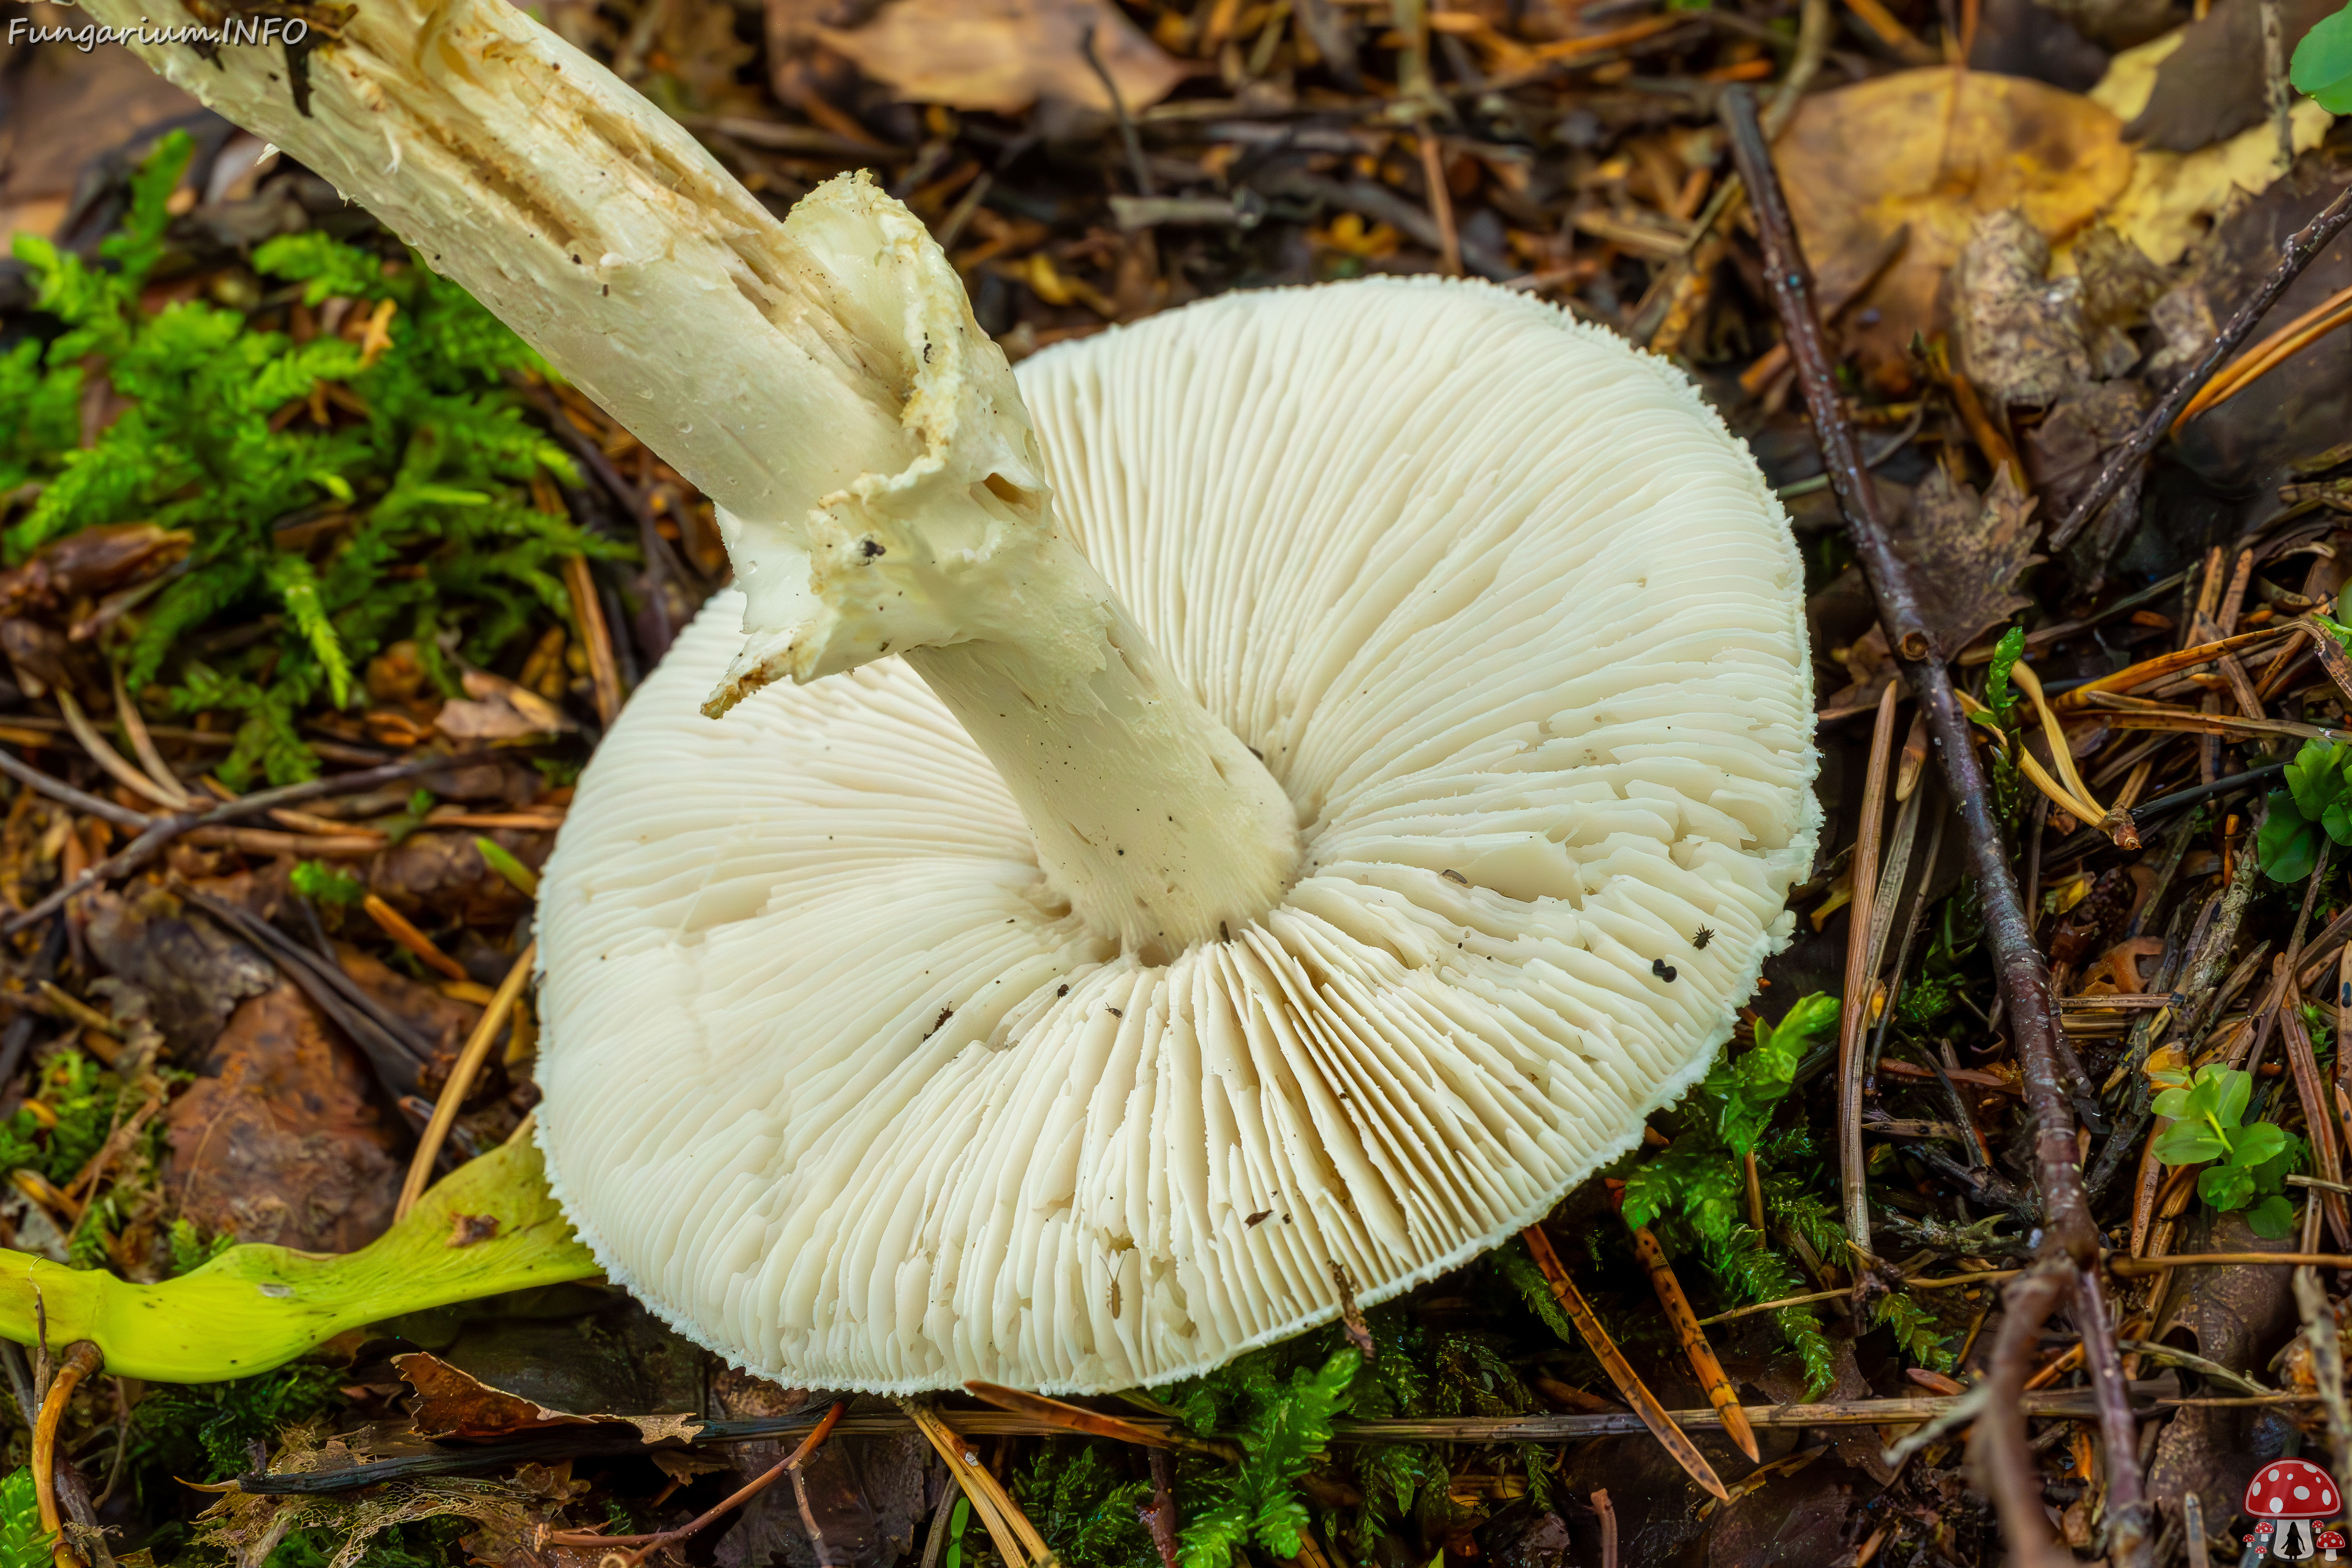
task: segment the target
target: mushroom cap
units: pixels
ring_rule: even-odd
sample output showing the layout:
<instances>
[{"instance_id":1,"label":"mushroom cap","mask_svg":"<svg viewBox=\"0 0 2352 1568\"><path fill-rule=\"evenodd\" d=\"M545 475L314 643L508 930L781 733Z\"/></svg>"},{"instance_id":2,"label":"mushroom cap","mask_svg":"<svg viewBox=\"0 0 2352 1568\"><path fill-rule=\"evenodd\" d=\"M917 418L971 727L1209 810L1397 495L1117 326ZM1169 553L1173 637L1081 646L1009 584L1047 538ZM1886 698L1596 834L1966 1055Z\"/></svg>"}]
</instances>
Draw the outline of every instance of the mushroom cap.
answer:
<instances>
[{"instance_id":1,"label":"mushroom cap","mask_svg":"<svg viewBox=\"0 0 2352 1568\"><path fill-rule=\"evenodd\" d=\"M1205 706L1260 753L1297 808L1306 850L1298 880L1258 922L1151 966L1087 931L1041 879L1028 830L997 774L927 687L896 657L810 683L763 688L715 722L697 710L740 644L740 596L715 598L635 694L587 769L541 885L541 1145L565 1211L612 1275L686 1335L752 1372L807 1386L904 1393L985 1380L1077 1394L1168 1382L1339 1315L1345 1286L1370 1304L1451 1269L1539 1217L1703 1073L1791 924L1785 895L1811 868L1819 819L1801 565L1780 509L1749 456L1675 368L1541 303L1481 284L1374 280L1226 296L1045 353L1019 367L1059 519Z\"/></svg>"},{"instance_id":2,"label":"mushroom cap","mask_svg":"<svg viewBox=\"0 0 2352 1568\"><path fill-rule=\"evenodd\" d=\"M2258 1518L2311 1519L2326 1517L2336 1511L2337 1500L2333 1479L2324 1468L2301 1459L2282 1458L2264 1465L2250 1481L2244 1499L2244 1512Z\"/></svg>"},{"instance_id":3,"label":"mushroom cap","mask_svg":"<svg viewBox=\"0 0 2352 1568\"><path fill-rule=\"evenodd\" d=\"M2333 1529L2321 1532L2317 1543L2321 1549L2335 1550L2345 1548L2347 1542L2343 1532Z\"/></svg>"}]
</instances>

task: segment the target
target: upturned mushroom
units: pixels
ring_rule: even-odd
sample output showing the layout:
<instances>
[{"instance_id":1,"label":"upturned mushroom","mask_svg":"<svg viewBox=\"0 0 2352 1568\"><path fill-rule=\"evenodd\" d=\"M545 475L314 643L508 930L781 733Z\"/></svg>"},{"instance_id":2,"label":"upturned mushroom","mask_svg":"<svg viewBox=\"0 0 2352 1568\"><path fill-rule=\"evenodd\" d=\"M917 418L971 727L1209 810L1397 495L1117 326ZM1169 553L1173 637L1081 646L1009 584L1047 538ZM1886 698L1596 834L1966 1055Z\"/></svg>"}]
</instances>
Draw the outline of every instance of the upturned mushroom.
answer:
<instances>
[{"instance_id":1,"label":"upturned mushroom","mask_svg":"<svg viewBox=\"0 0 2352 1568\"><path fill-rule=\"evenodd\" d=\"M1548 307L1485 285L1382 281L1226 297L1037 356L1014 378L923 226L860 177L832 181L777 224L688 137L588 59L496 0L383 0L309 54L303 106L259 52L141 46L165 72L369 204L719 502L739 587L709 605L605 738L543 879L543 1150L564 1211L609 1272L689 1336L751 1370L807 1385L909 1392L973 1380L1083 1392L1179 1377L1434 1277L1538 1218L1703 1072L1790 924L1784 895L1811 864L1818 819L1801 562L1756 465L1677 371ZM99 21L128 20L130 0L90 0Z\"/></svg>"}]
</instances>

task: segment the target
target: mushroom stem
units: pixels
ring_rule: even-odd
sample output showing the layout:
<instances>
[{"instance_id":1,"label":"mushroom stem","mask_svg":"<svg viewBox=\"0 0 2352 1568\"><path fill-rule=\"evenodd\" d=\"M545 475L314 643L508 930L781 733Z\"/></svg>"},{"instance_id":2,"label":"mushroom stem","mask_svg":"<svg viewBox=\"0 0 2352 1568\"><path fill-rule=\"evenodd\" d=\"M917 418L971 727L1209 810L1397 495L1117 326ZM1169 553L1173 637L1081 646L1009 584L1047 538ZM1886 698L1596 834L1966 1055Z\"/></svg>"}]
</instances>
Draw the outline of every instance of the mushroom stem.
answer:
<instances>
[{"instance_id":1,"label":"mushroom stem","mask_svg":"<svg viewBox=\"0 0 2352 1568\"><path fill-rule=\"evenodd\" d=\"M1263 764L1182 688L1095 570L1056 528L1036 441L1003 354L974 321L959 276L922 224L859 174L828 182L780 223L688 133L603 68L500 0L384 0L311 28L299 50L158 42L181 17L142 0L91 0L92 20L126 28L142 58L225 116L284 148L380 216L713 500L746 601L746 646L705 710L716 717L764 683L810 680L898 652L915 664L998 769L1028 818L1049 885L1097 933L1144 956L1165 956L1260 917L1287 887L1299 855L1294 810Z\"/></svg>"}]
</instances>

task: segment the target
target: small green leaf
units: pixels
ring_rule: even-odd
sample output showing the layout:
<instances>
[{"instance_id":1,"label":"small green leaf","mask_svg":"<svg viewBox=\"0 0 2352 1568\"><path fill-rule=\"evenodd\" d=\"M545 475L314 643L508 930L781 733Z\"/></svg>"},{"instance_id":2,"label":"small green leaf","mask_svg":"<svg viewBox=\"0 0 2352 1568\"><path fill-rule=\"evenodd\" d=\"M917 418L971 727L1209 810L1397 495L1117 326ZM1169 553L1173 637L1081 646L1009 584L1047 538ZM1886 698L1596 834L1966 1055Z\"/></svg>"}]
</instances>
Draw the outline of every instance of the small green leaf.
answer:
<instances>
[{"instance_id":1,"label":"small green leaf","mask_svg":"<svg viewBox=\"0 0 2352 1568\"><path fill-rule=\"evenodd\" d=\"M289 875L289 884L297 893L318 901L344 905L359 902L366 894L366 885L359 879L316 860L305 860L298 863Z\"/></svg>"},{"instance_id":2,"label":"small green leaf","mask_svg":"<svg viewBox=\"0 0 2352 1568\"><path fill-rule=\"evenodd\" d=\"M2254 1197L2255 1186L2251 1172L2241 1166L2215 1163L2200 1173L2198 1185L2199 1196L2212 1208L2226 1212L2242 1208Z\"/></svg>"},{"instance_id":3,"label":"small green leaf","mask_svg":"<svg viewBox=\"0 0 2352 1568\"><path fill-rule=\"evenodd\" d=\"M2229 1151L2201 1122L2181 1121L2168 1129L2155 1141L2154 1151L2158 1160L2171 1166L2200 1164L2223 1157Z\"/></svg>"},{"instance_id":4,"label":"small green leaf","mask_svg":"<svg viewBox=\"0 0 2352 1568\"><path fill-rule=\"evenodd\" d=\"M2306 819L2316 820L2327 805L2340 797L2343 790L2342 748L2336 743L2315 740L2306 742L2284 767L2284 780L2299 813Z\"/></svg>"},{"instance_id":5,"label":"small green leaf","mask_svg":"<svg viewBox=\"0 0 2352 1568\"><path fill-rule=\"evenodd\" d=\"M2293 53L2289 76L2294 88L2311 96L2333 115L2352 112L2352 6L2319 21L2306 33Z\"/></svg>"},{"instance_id":6,"label":"small green leaf","mask_svg":"<svg viewBox=\"0 0 2352 1568\"><path fill-rule=\"evenodd\" d=\"M2024 651L2024 633L2021 626L2011 626L1996 645L1989 670L1986 687L1986 703L1998 725L2005 731L2015 727L2018 697L2011 686L2011 672Z\"/></svg>"},{"instance_id":7,"label":"small green leaf","mask_svg":"<svg viewBox=\"0 0 2352 1568\"><path fill-rule=\"evenodd\" d=\"M2299 814L2290 792L2275 791L2269 796L2269 810L2257 834L2257 853L2263 874L2279 882L2296 882L2309 877L2315 865L2320 830Z\"/></svg>"},{"instance_id":8,"label":"small green leaf","mask_svg":"<svg viewBox=\"0 0 2352 1568\"><path fill-rule=\"evenodd\" d=\"M2225 1129L2234 1129L2239 1125L2251 1099L2252 1080L2251 1073L2237 1069L2211 1067L2202 1070L2200 1076L2200 1084L2210 1083L2215 1086L2215 1100L2210 1112Z\"/></svg>"},{"instance_id":9,"label":"small green leaf","mask_svg":"<svg viewBox=\"0 0 2352 1568\"><path fill-rule=\"evenodd\" d=\"M2289 1135L2281 1128L2269 1122L2258 1122L2242 1130L2231 1152L2231 1163L2250 1168L2263 1164L2284 1151L2289 1142Z\"/></svg>"},{"instance_id":10,"label":"small green leaf","mask_svg":"<svg viewBox=\"0 0 2352 1568\"><path fill-rule=\"evenodd\" d=\"M2258 1236L2270 1240L2284 1239L2293 1232L2295 1223L2295 1209L2292 1202L2283 1195L2272 1195L2246 1211L2249 1227Z\"/></svg>"},{"instance_id":11,"label":"small green leaf","mask_svg":"<svg viewBox=\"0 0 2352 1568\"><path fill-rule=\"evenodd\" d=\"M536 898L539 882L538 876L504 847L487 837L476 837L475 845L484 862L494 871L527 898Z\"/></svg>"},{"instance_id":12,"label":"small green leaf","mask_svg":"<svg viewBox=\"0 0 2352 1568\"><path fill-rule=\"evenodd\" d=\"M2151 1106L2157 1115L2177 1121L2191 1118L2196 1114L2191 1109L2192 1094L2187 1088L2171 1088L2156 1096Z\"/></svg>"}]
</instances>

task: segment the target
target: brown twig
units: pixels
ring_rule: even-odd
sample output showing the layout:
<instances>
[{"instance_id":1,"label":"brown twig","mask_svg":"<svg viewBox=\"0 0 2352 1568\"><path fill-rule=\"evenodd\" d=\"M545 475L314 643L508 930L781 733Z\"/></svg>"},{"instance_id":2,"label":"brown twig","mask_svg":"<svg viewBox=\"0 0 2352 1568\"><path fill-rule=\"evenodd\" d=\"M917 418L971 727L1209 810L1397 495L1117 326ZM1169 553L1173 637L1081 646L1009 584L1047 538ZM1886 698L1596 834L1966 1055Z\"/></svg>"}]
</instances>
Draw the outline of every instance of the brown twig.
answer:
<instances>
[{"instance_id":1,"label":"brown twig","mask_svg":"<svg viewBox=\"0 0 2352 1568\"><path fill-rule=\"evenodd\" d=\"M1990 1357L1988 1395L1973 1428L1969 1444L1982 1458L2000 1519L2002 1541L2011 1561L2026 1568L2062 1568L2073 1559L2053 1542L2042 1510L2042 1488L2028 1444L2024 1409L2027 1373L2042 1329L2066 1290L2065 1259L2054 1255L2011 1283L2003 1293L2003 1318Z\"/></svg>"},{"instance_id":2,"label":"brown twig","mask_svg":"<svg viewBox=\"0 0 2352 1568\"><path fill-rule=\"evenodd\" d=\"M1664 1447L1700 1486L1719 1500L1728 1501L1728 1493L1710 1465L1655 1398L1606 1331L1565 1270L1540 1226L1530 1226L1521 1233L1530 1254L1559 1305L1625 1400Z\"/></svg>"},{"instance_id":3,"label":"brown twig","mask_svg":"<svg viewBox=\"0 0 2352 1568\"><path fill-rule=\"evenodd\" d=\"M463 982L472 978L463 966L445 953L421 930L375 893L368 893L362 900L362 909L386 935L418 960L450 980Z\"/></svg>"},{"instance_id":4,"label":"brown twig","mask_svg":"<svg viewBox=\"0 0 2352 1568\"><path fill-rule=\"evenodd\" d=\"M0 922L0 936L10 935L49 916L74 898L108 879L136 871L175 838L190 831L307 800L364 791L378 785L443 770L496 760L499 752L479 751L436 758L415 759L257 793L205 808L163 816L144 816L83 794L0 749L0 772L81 810L139 832L128 847L92 867L24 911Z\"/></svg>"},{"instance_id":5,"label":"brown twig","mask_svg":"<svg viewBox=\"0 0 2352 1568\"><path fill-rule=\"evenodd\" d=\"M2198 415L2227 402L2295 353L2352 320L2352 288L2333 294L2325 301L2259 342L2219 372L2183 409L2172 427L2174 433Z\"/></svg>"},{"instance_id":6,"label":"brown twig","mask_svg":"<svg viewBox=\"0 0 2352 1568\"><path fill-rule=\"evenodd\" d=\"M1633 1226L1632 1230L1635 1254L1647 1271L1659 1301L1709 1401L1721 1418L1726 1434L1751 1462L1761 1462L1755 1435L1739 1404L1736 1389L1709 1344L1660 1244L1647 1226Z\"/></svg>"},{"instance_id":7,"label":"brown twig","mask_svg":"<svg viewBox=\"0 0 2352 1568\"><path fill-rule=\"evenodd\" d=\"M76 1386L102 1365L101 1354L94 1343L82 1340L70 1346L42 1396L31 1443L30 1464L40 1527L45 1533L56 1533L53 1553L57 1568L83 1568L82 1558L67 1542L62 1531L55 1473L57 1435L63 1415Z\"/></svg>"},{"instance_id":8,"label":"brown twig","mask_svg":"<svg viewBox=\"0 0 2352 1568\"><path fill-rule=\"evenodd\" d=\"M1234 1464L1244 1456L1237 1445L1190 1438L1174 1430L1148 1426L1031 1393L973 1379L965 1383L966 1391L988 1405L1074 1432L1153 1448L1191 1448Z\"/></svg>"},{"instance_id":9,"label":"brown twig","mask_svg":"<svg viewBox=\"0 0 2352 1568\"><path fill-rule=\"evenodd\" d=\"M2074 1274L2080 1331L2085 1338L2106 1452L2111 1554L2119 1568L2143 1568L2149 1559L2151 1517L2137 1460L2137 1432L2122 1382L2110 1324L2089 1306L2096 1300L2100 1238L2083 1189L2072 1108L2065 1093L2050 980L1991 806L1992 797L1945 659L1957 650L1937 648L1920 615L1907 564L1896 554L1836 384L1834 371L1811 302L1811 279L1769 152L1758 125L1752 92L1734 85L1720 102L1764 248L1768 278L1830 476L1892 648L1904 662L1906 680L1926 710L1955 808L1961 817L2032 1124L2034 1184L2044 1212L2042 1255L2064 1258ZM2019 1530L2042 1529L2038 1488L2034 1488L2031 1522L2011 1521ZM2352 192L2341 205L2352 218Z\"/></svg>"},{"instance_id":10,"label":"brown twig","mask_svg":"<svg viewBox=\"0 0 2352 1568\"><path fill-rule=\"evenodd\" d=\"M949 1468L950 1473L967 1497L1009 1568L1028 1568L1053 1563L1053 1555L1041 1536L997 1479L967 1446L965 1437L946 1425L936 1410L919 1402L908 1401L900 1405Z\"/></svg>"},{"instance_id":11,"label":"brown twig","mask_svg":"<svg viewBox=\"0 0 2352 1568\"><path fill-rule=\"evenodd\" d=\"M1876 984L1871 952L1885 803L1895 740L1895 720L1902 686L1891 680L1880 698L1864 783L1858 836L1851 865L1852 889L1838 1048L1838 1147L1844 1224L1850 1241L1867 1248L1871 1236L1861 1122L1863 1053L1861 1047Z\"/></svg>"},{"instance_id":12,"label":"brown twig","mask_svg":"<svg viewBox=\"0 0 2352 1568\"><path fill-rule=\"evenodd\" d=\"M624 1549L614 1553L625 1564L637 1564L653 1552L682 1542L721 1517L746 1503L785 1475L797 1470L831 1434L847 1407L846 1402L835 1401L820 1422L785 1458L725 1499L682 1526L666 1531L625 1536L610 1536L593 1531L549 1531L542 1539L545 1543L579 1547Z\"/></svg>"},{"instance_id":13,"label":"brown twig","mask_svg":"<svg viewBox=\"0 0 2352 1568\"><path fill-rule=\"evenodd\" d=\"M1590 1503L1598 1518L1601 1534L1601 1568L1618 1568L1618 1524L1612 1501L1606 1489L1596 1489L1590 1496Z\"/></svg>"},{"instance_id":14,"label":"brown twig","mask_svg":"<svg viewBox=\"0 0 2352 1568\"><path fill-rule=\"evenodd\" d=\"M2347 188L2280 247L2280 260L2260 286L2221 329L2196 365L2161 398L2103 467L2097 478L2048 536L2053 553L2067 545L2142 466L2189 402L2247 337L2275 301L2352 219L2352 188Z\"/></svg>"},{"instance_id":15,"label":"brown twig","mask_svg":"<svg viewBox=\"0 0 2352 1568\"><path fill-rule=\"evenodd\" d=\"M620 710L622 700L619 674L610 632L590 564L585 556L576 555L565 558L562 578L575 610L577 630L587 649L594 701L600 721L609 727Z\"/></svg>"},{"instance_id":16,"label":"brown twig","mask_svg":"<svg viewBox=\"0 0 2352 1568\"><path fill-rule=\"evenodd\" d=\"M1443 145L1424 121L1416 127L1416 141L1423 173L1431 215L1438 237L1441 269L1448 275L1458 276L1463 272L1461 247L1446 177Z\"/></svg>"},{"instance_id":17,"label":"brown twig","mask_svg":"<svg viewBox=\"0 0 2352 1568\"><path fill-rule=\"evenodd\" d=\"M537 950L535 938L517 957L464 1045L436 1102L432 1117L419 1140L395 1207L394 1222L406 1215L425 1191L437 1156L475 1078L531 973Z\"/></svg>"}]
</instances>

